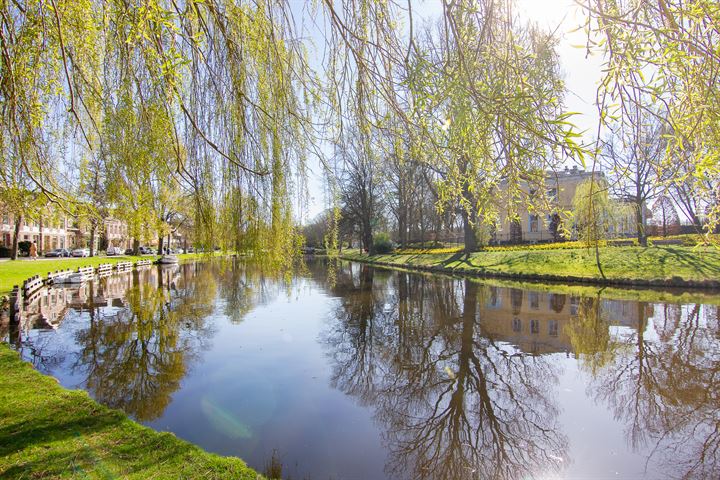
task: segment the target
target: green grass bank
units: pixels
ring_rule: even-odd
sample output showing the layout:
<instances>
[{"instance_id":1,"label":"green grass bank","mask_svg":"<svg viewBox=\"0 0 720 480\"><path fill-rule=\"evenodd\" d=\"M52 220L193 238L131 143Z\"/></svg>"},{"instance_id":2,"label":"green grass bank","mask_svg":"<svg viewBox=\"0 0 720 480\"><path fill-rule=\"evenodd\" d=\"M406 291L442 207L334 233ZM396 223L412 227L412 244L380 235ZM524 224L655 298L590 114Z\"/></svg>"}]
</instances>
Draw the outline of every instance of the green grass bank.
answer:
<instances>
[{"instance_id":1,"label":"green grass bank","mask_svg":"<svg viewBox=\"0 0 720 480\"><path fill-rule=\"evenodd\" d=\"M122 412L105 407L92 400L86 392L78 390L71 391L60 386L55 379L38 372L7 345L2 344L0 350L0 479L61 478L114 479L262 479L240 459L211 454L169 433L160 433L132 421Z\"/></svg>"},{"instance_id":2,"label":"green grass bank","mask_svg":"<svg viewBox=\"0 0 720 480\"><path fill-rule=\"evenodd\" d=\"M14 285L21 285L23 281L35 275L45 276L49 272L58 270L75 269L85 266L95 266L105 263L113 264L125 261L135 262L142 259L156 260L160 256L124 256L76 258L47 259L43 258L36 260L23 259L14 261L10 260L0 261L0 295L8 295L12 289ZM220 255L219 253L190 253L177 255L181 262L195 260Z\"/></svg>"},{"instance_id":3,"label":"green grass bank","mask_svg":"<svg viewBox=\"0 0 720 480\"><path fill-rule=\"evenodd\" d=\"M652 247L605 247L600 249L600 259L604 277L597 268L594 249L538 250L518 250L479 252L468 255L461 253L384 254L371 256L354 251L341 253L344 259L380 265L435 272L552 282L662 287L720 288L720 249L713 247L656 246Z\"/></svg>"}]
</instances>

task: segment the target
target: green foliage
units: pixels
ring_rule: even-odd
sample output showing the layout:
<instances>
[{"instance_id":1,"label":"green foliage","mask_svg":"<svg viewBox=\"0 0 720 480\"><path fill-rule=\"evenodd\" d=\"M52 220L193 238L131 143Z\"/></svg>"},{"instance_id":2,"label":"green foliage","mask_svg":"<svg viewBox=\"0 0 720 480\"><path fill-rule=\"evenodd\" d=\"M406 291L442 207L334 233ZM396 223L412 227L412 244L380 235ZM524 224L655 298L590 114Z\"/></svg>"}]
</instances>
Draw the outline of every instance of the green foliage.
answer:
<instances>
[{"instance_id":1,"label":"green foliage","mask_svg":"<svg viewBox=\"0 0 720 480\"><path fill-rule=\"evenodd\" d=\"M573 213L578 236L587 246L594 246L606 238L607 234L614 222L615 206L609 195L607 181L594 177L579 184L573 199Z\"/></svg>"},{"instance_id":2,"label":"green foliage","mask_svg":"<svg viewBox=\"0 0 720 480\"><path fill-rule=\"evenodd\" d=\"M394 245L391 239L389 234L385 233L378 233L374 235L373 242L373 246L376 253L381 254L391 253L394 249Z\"/></svg>"},{"instance_id":3,"label":"green foliage","mask_svg":"<svg viewBox=\"0 0 720 480\"><path fill-rule=\"evenodd\" d=\"M607 60L598 92L601 105L601 121L611 124L616 118L630 116L634 110L649 111L648 105L663 105L667 112L663 117L663 140L666 144L665 159L659 165L664 182L669 185L691 185L693 201L704 205L706 212L693 212L707 215L707 230L711 232L720 220L720 204L717 200L717 189L720 182L720 131L717 127L717 119L720 112L720 97L716 93L720 85L717 72L720 67L720 56L717 47L720 42L720 4L715 0L695 0L690 2L682 0L642 1L630 0L592 0L585 6L590 15L588 25L590 33L588 45L606 55Z\"/></svg>"}]
</instances>

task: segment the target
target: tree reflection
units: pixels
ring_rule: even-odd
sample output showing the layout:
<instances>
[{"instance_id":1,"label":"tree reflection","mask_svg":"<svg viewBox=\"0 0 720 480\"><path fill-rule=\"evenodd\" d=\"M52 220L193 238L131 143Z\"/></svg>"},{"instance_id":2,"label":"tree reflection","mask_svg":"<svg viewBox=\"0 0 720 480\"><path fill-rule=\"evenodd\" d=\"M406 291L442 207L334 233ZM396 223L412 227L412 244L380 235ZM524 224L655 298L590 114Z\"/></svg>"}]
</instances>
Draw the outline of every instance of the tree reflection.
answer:
<instances>
[{"instance_id":1,"label":"tree reflection","mask_svg":"<svg viewBox=\"0 0 720 480\"><path fill-rule=\"evenodd\" d=\"M610 334L610 322L608 316L602 313L602 302L599 294L595 297L584 297L579 300L577 315L566 327L566 331L571 342L575 354L579 356L582 364L593 373L612 362L618 350L622 347L621 343L612 338Z\"/></svg>"},{"instance_id":2,"label":"tree reflection","mask_svg":"<svg viewBox=\"0 0 720 480\"><path fill-rule=\"evenodd\" d=\"M672 473L681 478L720 478L720 367L717 307L706 305L665 305L655 310L657 314L651 323L641 322L637 328L618 335L627 350L626 354L616 356L613 361L597 372L590 388L597 399L607 402L614 412L616 418L624 423L629 444L634 449L648 448L648 463L668 475Z\"/></svg>"},{"instance_id":3,"label":"tree reflection","mask_svg":"<svg viewBox=\"0 0 720 480\"><path fill-rule=\"evenodd\" d=\"M77 333L76 340L81 347L78 364L86 373L86 387L100 402L123 410L139 420L146 421L159 417L168 404L172 393L178 389L180 380L184 377L189 362L201 349L203 340L211 333L205 324L205 318L213 309L215 283L210 272L190 272L186 267L179 279L174 271L161 269L149 271L146 279L141 279L137 271L132 286L125 295L126 307L108 312L93 305L90 310L90 321L87 327Z\"/></svg>"},{"instance_id":4,"label":"tree reflection","mask_svg":"<svg viewBox=\"0 0 720 480\"><path fill-rule=\"evenodd\" d=\"M345 285L336 317L325 338L333 366L333 384L342 391L375 408L375 417L384 430L384 442L389 452L388 473L391 477L426 478L517 478L558 469L568 442L559 431L557 423L558 410L550 390L557 382L558 370L546 358L526 355L507 345L496 343L484 334L478 307L479 298L490 292L471 281L424 277L400 273L383 278L379 285L369 268L365 274L361 269L358 281L346 272L338 271L338 285Z\"/></svg>"}]
</instances>

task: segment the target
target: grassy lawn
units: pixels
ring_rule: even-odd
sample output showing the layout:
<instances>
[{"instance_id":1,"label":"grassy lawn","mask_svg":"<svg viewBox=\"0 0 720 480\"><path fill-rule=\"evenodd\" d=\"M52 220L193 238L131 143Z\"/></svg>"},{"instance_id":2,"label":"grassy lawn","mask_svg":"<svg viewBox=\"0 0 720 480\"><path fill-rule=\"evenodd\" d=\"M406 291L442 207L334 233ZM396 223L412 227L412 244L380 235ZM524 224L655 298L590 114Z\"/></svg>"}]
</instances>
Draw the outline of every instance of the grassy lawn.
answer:
<instances>
[{"instance_id":1,"label":"grassy lawn","mask_svg":"<svg viewBox=\"0 0 720 480\"><path fill-rule=\"evenodd\" d=\"M9 294L14 285L21 285L24 280L35 275L45 276L48 272L69 269L73 270L83 266L95 266L105 263L115 263L125 261L135 262L141 259L157 260L158 256L147 255L142 257L134 256L93 257L85 258L54 258L48 259L42 258L35 261L25 259L13 261L7 260L0 262L0 296ZM177 255L181 262L198 259L218 254L189 253Z\"/></svg>"},{"instance_id":2,"label":"grassy lawn","mask_svg":"<svg viewBox=\"0 0 720 480\"><path fill-rule=\"evenodd\" d=\"M0 348L0 477L5 479L56 478L143 479L158 478L189 479L254 479L261 478L240 459L210 454L168 433L160 433L131 421L122 412L107 408L95 402L83 391L70 391L62 387L51 377L40 374L3 343Z\"/></svg>"},{"instance_id":3,"label":"grassy lawn","mask_svg":"<svg viewBox=\"0 0 720 480\"><path fill-rule=\"evenodd\" d=\"M604 282L595 262L595 251L590 249L573 249L569 250L523 250L479 252L467 256L461 253L391 254L368 256L355 252L349 253L343 252L343 257L348 259L439 271L550 280L576 280ZM720 282L720 250L714 247L657 246L653 247L606 247L600 249L601 266L609 282L633 282L637 284L679 286L693 283Z\"/></svg>"}]
</instances>

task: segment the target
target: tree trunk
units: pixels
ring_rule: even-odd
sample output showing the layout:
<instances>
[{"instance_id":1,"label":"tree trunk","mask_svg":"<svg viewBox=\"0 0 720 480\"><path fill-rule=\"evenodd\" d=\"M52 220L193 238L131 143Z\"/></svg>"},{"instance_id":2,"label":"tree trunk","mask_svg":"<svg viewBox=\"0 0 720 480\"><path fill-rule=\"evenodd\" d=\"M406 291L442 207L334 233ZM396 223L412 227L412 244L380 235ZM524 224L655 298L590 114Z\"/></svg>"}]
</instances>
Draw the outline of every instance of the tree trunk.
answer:
<instances>
[{"instance_id":1,"label":"tree trunk","mask_svg":"<svg viewBox=\"0 0 720 480\"><path fill-rule=\"evenodd\" d=\"M420 220L420 237L421 247L422 249L425 245L425 222L423 205L424 204L420 203L419 211L420 215L419 222Z\"/></svg>"},{"instance_id":2,"label":"tree trunk","mask_svg":"<svg viewBox=\"0 0 720 480\"><path fill-rule=\"evenodd\" d=\"M363 248L365 248L369 254L374 254L374 250L372 234L372 229L369 220L363 222L362 229L362 240Z\"/></svg>"},{"instance_id":3,"label":"tree trunk","mask_svg":"<svg viewBox=\"0 0 720 480\"><path fill-rule=\"evenodd\" d=\"M158 254L162 255L162 251L164 246L164 237L161 233L158 237Z\"/></svg>"},{"instance_id":4,"label":"tree trunk","mask_svg":"<svg viewBox=\"0 0 720 480\"><path fill-rule=\"evenodd\" d=\"M399 207L398 218L398 241L401 247L405 247L407 243L408 239L407 216L407 210L403 207Z\"/></svg>"},{"instance_id":5,"label":"tree trunk","mask_svg":"<svg viewBox=\"0 0 720 480\"><path fill-rule=\"evenodd\" d=\"M463 208L461 214L463 222L464 238L464 252L467 254L474 252L477 248L477 243L476 239L475 234L471 220L470 213Z\"/></svg>"},{"instance_id":6,"label":"tree trunk","mask_svg":"<svg viewBox=\"0 0 720 480\"><path fill-rule=\"evenodd\" d=\"M90 236L90 243L89 247L90 253L90 257L94 257L96 252L95 251L95 239L97 226L95 221L93 221L92 223L91 221Z\"/></svg>"},{"instance_id":7,"label":"tree trunk","mask_svg":"<svg viewBox=\"0 0 720 480\"><path fill-rule=\"evenodd\" d=\"M42 217L40 217L39 222L39 240L37 248L37 252L38 256L42 256L42 255L44 248L44 228L43 221Z\"/></svg>"},{"instance_id":8,"label":"tree trunk","mask_svg":"<svg viewBox=\"0 0 720 480\"><path fill-rule=\"evenodd\" d=\"M12 245L11 259L16 261L18 254L18 250L19 238L20 230L22 229L23 219L23 215L21 214L16 216L15 221L14 235Z\"/></svg>"},{"instance_id":9,"label":"tree trunk","mask_svg":"<svg viewBox=\"0 0 720 480\"><path fill-rule=\"evenodd\" d=\"M463 190L462 194L466 204L473 210L469 212L467 206L461 206L464 234L464 252L467 254L471 253L477 250L477 242L473 226L475 202L474 196L470 190L469 180L465 180L463 186ZM463 170L463 174L467 165L467 161Z\"/></svg>"},{"instance_id":10,"label":"tree trunk","mask_svg":"<svg viewBox=\"0 0 720 480\"><path fill-rule=\"evenodd\" d=\"M637 238L640 246L647 247L647 238L644 219L643 210L643 201L636 202L636 220Z\"/></svg>"},{"instance_id":11,"label":"tree trunk","mask_svg":"<svg viewBox=\"0 0 720 480\"><path fill-rule=\"evenodd\" d=\"M133 248L132 246L133 251L133 255L137 256L139 253L140 242L138 238L134 236L133 241Z\"/></svg>"}]
</instances>

